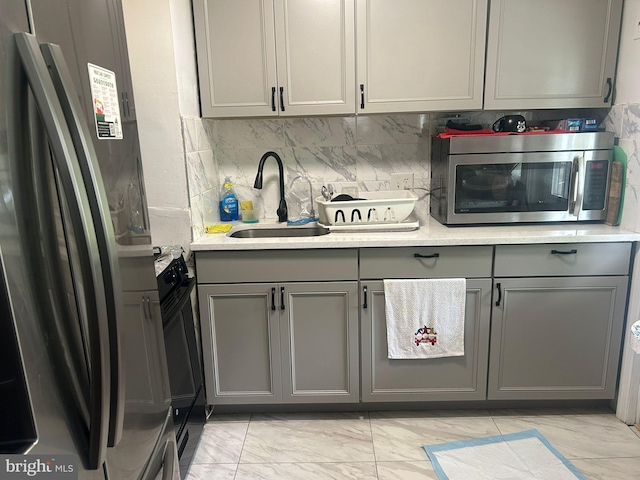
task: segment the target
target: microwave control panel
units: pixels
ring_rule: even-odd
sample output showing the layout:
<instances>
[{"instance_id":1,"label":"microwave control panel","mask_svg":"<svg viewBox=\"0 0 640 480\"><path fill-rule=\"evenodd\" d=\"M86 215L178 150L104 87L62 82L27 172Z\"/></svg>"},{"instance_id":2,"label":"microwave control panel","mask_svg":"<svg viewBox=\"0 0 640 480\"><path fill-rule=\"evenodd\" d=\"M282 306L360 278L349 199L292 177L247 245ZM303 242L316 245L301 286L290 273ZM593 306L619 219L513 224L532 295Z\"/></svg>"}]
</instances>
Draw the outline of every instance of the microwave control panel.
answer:
<instances>
[{"instance_id":1,"label":"microwave control panel","mask_svg":"<svg viewBox=\"0 0 640 480\"><path fill-rule=\"evenodd\" d=\"M609 168L609 160L595 160L586 162L585 182L583 202L582 210L604 210L607 191L607 184Z\"/></svg>"}]
</instances>

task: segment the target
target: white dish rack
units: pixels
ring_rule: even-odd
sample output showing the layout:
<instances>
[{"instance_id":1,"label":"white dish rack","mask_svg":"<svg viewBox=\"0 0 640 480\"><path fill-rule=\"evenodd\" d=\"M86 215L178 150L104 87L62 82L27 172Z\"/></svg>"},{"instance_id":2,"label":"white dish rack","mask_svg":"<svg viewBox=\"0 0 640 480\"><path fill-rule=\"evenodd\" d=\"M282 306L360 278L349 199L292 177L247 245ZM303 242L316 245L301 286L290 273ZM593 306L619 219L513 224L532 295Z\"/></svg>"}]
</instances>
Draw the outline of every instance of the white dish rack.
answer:
<instances>
[{"instance_id":1,"label":"white dish rack","mask_svg":"<svg viewBox=\"0 0 640 480\"><path fill-rule=\"evenodd\" d=\"M412 192L408 190L393 190L391 191L381 191L363 192L358 195L359 200L333 201L327 200L323 196L315 198L320 216L320 222L326 225L340 226L373 225L390 225L402 223L412 212L418 197Z\"/></svg>"}]
</instances>

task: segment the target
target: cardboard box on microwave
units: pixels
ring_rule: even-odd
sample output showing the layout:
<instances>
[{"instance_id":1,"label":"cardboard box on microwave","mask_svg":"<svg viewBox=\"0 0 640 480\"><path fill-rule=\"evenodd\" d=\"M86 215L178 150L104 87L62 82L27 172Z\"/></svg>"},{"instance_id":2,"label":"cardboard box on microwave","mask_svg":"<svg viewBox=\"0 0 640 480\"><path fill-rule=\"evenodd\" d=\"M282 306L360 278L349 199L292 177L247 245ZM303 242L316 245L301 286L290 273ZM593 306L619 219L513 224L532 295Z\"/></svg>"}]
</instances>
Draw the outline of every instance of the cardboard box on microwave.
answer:
<instances>
[{"instance_id":1,"label":"cardboard box on microwave","mask_svg":"<svg viewBox=\"0 0 640 480\"><path fill-rule=\"evenodd\" d=\"M567 119L544 121L545 126L549 126L553 130L563 130L571 132L595 132L598 128L598 120L595 118L571 118Z\"/></svg>"}]
</instances>

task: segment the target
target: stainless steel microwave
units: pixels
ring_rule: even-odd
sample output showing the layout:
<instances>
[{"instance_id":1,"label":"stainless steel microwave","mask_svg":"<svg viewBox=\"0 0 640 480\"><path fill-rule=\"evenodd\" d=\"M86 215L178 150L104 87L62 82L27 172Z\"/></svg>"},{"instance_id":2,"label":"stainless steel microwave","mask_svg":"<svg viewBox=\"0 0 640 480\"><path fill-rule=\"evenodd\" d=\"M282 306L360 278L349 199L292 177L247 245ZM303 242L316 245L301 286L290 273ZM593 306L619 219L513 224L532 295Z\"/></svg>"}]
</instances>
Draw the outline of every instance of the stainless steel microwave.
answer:
<instances>
[{"instance_id":1,"label":"stainless steel microwave","mask_svg":"<svg viewBox=\"0 0 640 480\"><path fill-rule=\"evenodd\" d=\"M448 138L434 137L432 141L431 162L431 191L430 214L444 224L453 225L470 224L545 222L605 221L606 216L610 170L614 140L613 132L594 132L592 133L524 134L485 136L456 136Z\"/></svg>"}]
</instances>

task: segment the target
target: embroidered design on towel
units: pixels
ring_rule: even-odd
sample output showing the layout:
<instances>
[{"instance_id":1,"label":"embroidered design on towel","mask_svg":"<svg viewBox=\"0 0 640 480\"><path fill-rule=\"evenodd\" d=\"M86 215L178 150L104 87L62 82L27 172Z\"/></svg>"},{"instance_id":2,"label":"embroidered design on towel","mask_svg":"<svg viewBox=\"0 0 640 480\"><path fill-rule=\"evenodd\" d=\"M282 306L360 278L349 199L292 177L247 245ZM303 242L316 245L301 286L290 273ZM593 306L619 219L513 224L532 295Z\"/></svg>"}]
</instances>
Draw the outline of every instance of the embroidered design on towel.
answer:
<instances>
[{"instance_id":1,"label":"embroidered design on towel","mask_svg":"<svg viewBox=\"0 0 640 480\"><path fill-rule=\"evenodd\" d=\"M425 325L417 330L417 331L414 335L414 342L418 347L422 343L428 342L433 346L437 341L437 333L433 327L428 327Z\"/></svg>"}]
</instances>

